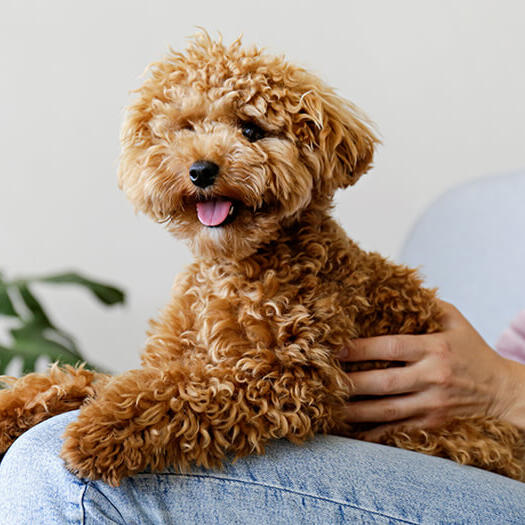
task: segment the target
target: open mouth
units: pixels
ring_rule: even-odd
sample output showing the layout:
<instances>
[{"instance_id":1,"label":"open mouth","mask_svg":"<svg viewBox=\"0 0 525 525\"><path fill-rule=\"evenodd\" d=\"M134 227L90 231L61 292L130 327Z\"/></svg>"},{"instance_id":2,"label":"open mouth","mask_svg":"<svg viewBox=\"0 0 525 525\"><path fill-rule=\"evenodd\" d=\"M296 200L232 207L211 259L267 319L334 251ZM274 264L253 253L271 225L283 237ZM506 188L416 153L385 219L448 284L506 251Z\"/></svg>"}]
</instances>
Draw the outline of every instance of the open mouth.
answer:
<instances>
[{"instance_id":1,"label":"open mouth","mask_svg":"<svg viewBox=\"0 0 525 525\"><path fill-rule=\"evenodd\" d=\"M207 227L217 227L226 225L230 223L234 220L238 206L233 201L225 199L211 199L211 200L196 202L197 215L200 222Z\"/></svg>"}]
</instances>

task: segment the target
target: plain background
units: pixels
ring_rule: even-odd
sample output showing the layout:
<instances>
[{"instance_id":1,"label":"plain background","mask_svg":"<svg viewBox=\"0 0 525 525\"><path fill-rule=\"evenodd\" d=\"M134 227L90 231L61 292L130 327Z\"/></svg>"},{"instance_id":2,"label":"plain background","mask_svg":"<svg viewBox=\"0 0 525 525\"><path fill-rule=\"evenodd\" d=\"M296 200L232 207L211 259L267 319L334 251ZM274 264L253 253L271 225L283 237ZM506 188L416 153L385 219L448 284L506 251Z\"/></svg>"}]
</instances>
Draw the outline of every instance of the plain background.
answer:
<instances>
[{"instance_id":1,"label":"plain background","mask_svg":"<svg viewBox=\"0 0 525 525\"><path fill-rule=\"evenodd\" d=\"M509 172L525 166L525 2L468 0L294 1L169 1L93 0L86 2L66 0L2 0L0 7L0 268L10 276L76 269L126 288L128 296L127 306L111 310L100 307L86 294L72 289L38 288L58 323L77 334L87 357L117 372L137 366L147 322L168 299L172 278L192 259L184 244L170 238L161 227L135 214L117 188L118 138L123 109L147 64L161 57L169 47L184 49L187 37L200 25L213 34L222 33L227 43L243 33L246 44L257 43L313 70L366 111L377 124L384 144L377 153L375 167L356 187L338 195L336 215L352 237L368 249L377 250L395 259L414 221L433 200L449 188L481 176Z\"/></svg>"}]
</instances>

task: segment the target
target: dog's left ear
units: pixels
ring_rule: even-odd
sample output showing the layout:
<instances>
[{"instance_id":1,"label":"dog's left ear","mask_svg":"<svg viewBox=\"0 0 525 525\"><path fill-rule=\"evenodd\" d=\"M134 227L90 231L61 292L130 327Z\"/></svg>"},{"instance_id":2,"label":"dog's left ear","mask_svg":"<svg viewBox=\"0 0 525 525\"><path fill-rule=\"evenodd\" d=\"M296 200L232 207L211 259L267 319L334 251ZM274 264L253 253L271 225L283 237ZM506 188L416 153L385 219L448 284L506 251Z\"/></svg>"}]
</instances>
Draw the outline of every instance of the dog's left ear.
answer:
<instances>
[{"instance_id":1,"label":"dog's left ear","mask_svg":"<svg viewBox=\"0 0 525 525\"><path fill-rule=\"evenodd\" d=\"M371 166L376 145L380 142L372 130L372 124L364 114L354 105L338 96L329 88L321 86L316 86L301 97L301 109L298 115L300 123L297 131L300 139L307 142L307 151L316 154L320 159L318 189L324 192L333 192L338 188L344 188L355 183Z\"/></svg>"}]
</instances>

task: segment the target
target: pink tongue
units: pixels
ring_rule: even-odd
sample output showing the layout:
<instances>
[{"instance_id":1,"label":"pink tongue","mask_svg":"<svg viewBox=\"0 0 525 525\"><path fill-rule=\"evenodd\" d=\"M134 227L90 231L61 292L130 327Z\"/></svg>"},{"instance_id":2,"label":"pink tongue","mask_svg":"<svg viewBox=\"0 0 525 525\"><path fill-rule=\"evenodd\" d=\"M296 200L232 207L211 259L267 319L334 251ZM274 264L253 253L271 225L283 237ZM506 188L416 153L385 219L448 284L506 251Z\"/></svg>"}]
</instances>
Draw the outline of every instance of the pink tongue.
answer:
<instances>
[{"instance_id":1,"label":"pink tongue","mask_svg":"<svg viewBox=\"0 0 525 525\"><path fill-rule=\"evenodd\" d=\"M214 201L200 202L197 203L197 211L198 217L201 223L207 226L217 226L221 224L225 221L232 206L232 202L225 200L212 200Z\"/></svg>"}]
</instances>

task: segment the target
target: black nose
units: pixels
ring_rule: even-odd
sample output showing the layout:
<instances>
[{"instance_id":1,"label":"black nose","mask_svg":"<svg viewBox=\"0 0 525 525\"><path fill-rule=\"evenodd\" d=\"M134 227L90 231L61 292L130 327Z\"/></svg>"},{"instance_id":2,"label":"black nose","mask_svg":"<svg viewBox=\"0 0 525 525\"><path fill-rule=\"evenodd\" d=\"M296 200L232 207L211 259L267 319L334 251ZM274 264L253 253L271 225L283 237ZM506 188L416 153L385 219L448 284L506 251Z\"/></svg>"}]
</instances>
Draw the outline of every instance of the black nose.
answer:
<instances>
[{"instance_id":1,"label":"black nose","mask_svg":"<svg viewBox=\"0 0 525 525\"><path fill-rule=\"evenodd\" d=\"M216 178L219 171L219 166L213 162L207 161L197 161L192 164L189 170L190 179L194 185L203 188L207 187L213 184Z\"/></svg>"}]
</instances>

